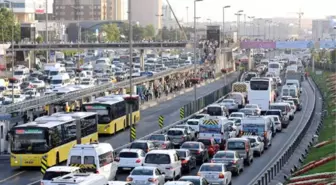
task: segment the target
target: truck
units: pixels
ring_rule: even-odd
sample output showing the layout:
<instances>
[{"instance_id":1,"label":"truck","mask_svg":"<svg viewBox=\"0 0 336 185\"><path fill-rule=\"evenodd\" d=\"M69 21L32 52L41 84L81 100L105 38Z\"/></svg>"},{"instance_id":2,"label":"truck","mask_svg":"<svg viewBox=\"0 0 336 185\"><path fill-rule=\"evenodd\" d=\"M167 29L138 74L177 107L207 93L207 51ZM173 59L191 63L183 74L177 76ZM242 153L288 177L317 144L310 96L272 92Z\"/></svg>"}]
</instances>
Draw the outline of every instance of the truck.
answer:
<instances>
[{"instance_id":1,"label":"truck","mask_svg":"<svg viewBox=\"0 0 336 185\"><path fill-rule=\"evenodd\" d=\"M301 72L288 70L286 72L286 80L298 80L299 82L303 81L303 74Z\"/></svg>"}]
</instances>

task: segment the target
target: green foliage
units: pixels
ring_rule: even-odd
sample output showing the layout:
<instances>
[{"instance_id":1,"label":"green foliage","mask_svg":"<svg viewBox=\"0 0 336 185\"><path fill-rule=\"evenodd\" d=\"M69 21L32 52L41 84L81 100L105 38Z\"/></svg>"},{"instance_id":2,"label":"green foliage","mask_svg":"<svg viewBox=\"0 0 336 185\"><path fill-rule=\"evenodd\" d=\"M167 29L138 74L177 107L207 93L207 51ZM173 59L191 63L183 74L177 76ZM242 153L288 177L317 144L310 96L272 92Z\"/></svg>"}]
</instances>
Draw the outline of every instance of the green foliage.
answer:
<instances>
[{"instance_id":1,"label":"green foliage","mask_svg":"<svg viewBox=\"0 0 336 185\"><path fill-rule=\"evenodd\" d=\"M120 31L117 25L115 24L106 24L108 25L103 25L102 29L103 31L104 33L105 31L106 37L105 35L105 40L110 42L119 41L120 39Z\"/></svg>"},{"instance_id":2,"label":"green foliage","mask_svg":"<svg viewBox=\"0 0 336 185\"><path fill-rule=\"evenodd\" d=\"M145 29L145 38L148 39L152 39L155 35L155 31L156 33L154 26L150 24L151 25L147 25L144 29Z\"/></svg>"},{"instance_id":3,"label":"green foliage","mask_svg":"<svg viewBox=\"0 0 336 185\"><path fill-rule=\"evenodd\" d=\"M10 9L5 8L1 8L0 11L0 35L1 41L10 42L12 39L12 28L14 28L14 39L15 41L19 41L21 39L20 28L20 24L16 23L15 18L13 14Z\"/></svg>"},{"instance_id":4,"label":"green foliage","mask_svg":"<svg viewBox=\"0 0 336 185\"><path fill-rule=\"evenodd\" d=\"M43 38L40 36L39 35L36 39L37 44L38 43L42 43L43 42Z\"/></svg>"},{"instance_id":5,"label":"green foliage","mask_svg":"<svg viewBox=\"0 0 336 185\"><path fill-rule=\"evenodd\" d=\"M331 63L336 63L336 49L335 49L331 51L330 54Z\"/></svg>"}]
</instances>

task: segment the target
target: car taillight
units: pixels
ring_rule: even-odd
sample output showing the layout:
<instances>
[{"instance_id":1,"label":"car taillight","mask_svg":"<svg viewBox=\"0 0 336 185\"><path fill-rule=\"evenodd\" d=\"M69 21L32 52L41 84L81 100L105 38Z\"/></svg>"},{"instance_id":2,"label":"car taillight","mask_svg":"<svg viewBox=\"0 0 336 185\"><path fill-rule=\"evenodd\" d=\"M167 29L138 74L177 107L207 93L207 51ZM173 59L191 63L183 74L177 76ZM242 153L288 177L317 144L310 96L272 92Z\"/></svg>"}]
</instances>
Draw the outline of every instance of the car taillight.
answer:
<instances>
[{"instance_id":1,"label":"car taillight","mask_svg":"<svg viewBox=\"0 0 336 185\"><path fill-rule=\"evenodd\" d=\"M196 153L199 154L201 153L199 149Z\"/></svg>"},{"instance_id":2,"label":"car taillight","mask_svg":"<svg viewBox=\"0 0 336 185\"><path fill-rule=\"evenodd\" d=\"M141 159L137 159L136 162L136 163L140 163L141 161Z\"/></svg>"},{"instance_id":3,"label":"car taillight","mask_svg":"<svg viewBox=\"0 0 336 185\"><path fill-rule=\"evenodd\" d=\"M119 162L120 160L120 158L118 157L114 159L116 160L114 161Z\"/></svg>"},{"instance_id":4,"label":"car taillight","mask_svg":"<svg viewBox=\"0 0 336 185\"><path fill-rule=\"evenodd\" d=\"M198 171L197 176L201 176L201 175Z\"/></svg>"},{"instance_id":5,"label":"car taillight","mask_svg":"<svg viewBox=\"0 0 336 185\"><path fill-rule=\"evenodd\" d=\"M237 161L232 161L232 164L237 164Z\"/></svg>"},{"instance_id":6,"label":"car taillight","mask_svg":"<svg viewBox=\"0 0 336 185\"><path fill-rule=\"evenodd\" d=\"M222 173L220 173L219 176L220 179L223 179L224 178L224 174Z\"/></svg>"},{"instance_id":7,"label":"car taillight","mask_svg":"<svg viewBox=\"0 0 336 185\"><path fill-rule=\"evenodd\" d=\"M127 177L126 181L128 182L132 182L133 180L133 178L129 177Z\"/></svg>"},{"instance_id":8,"label":"car taillight","mask_svg":"<svg viewBox=\"0 0 336 185\"><path fill-rule=\"evenodd\" d=\"M264 132L264 136L266 139L267 135L267 132Z\"/></svg>"},{"instance_id":9,"label":"car taillight","mask_svg":"<svg viewBox=\"0 0 336 185\"><path fill-rule=\"evenodd\" d=\"M98 169L95 173L98 174L99 174L99 173Z\"/></svg>"},{"instance_id":10,"label":"car taillight","mask_svg":"<svg viewBox=\"0 0 336 185\"><path fill-rule=\"evenodd\" d=\"M182 160L182 164L187 164L188 162L188 160Z\"/></svg>"},{"instance_id":11,"label":"car taillight","mask_svg":"<svg viewBox=\"0 0 336 185\"><path fill-rule=\"evenodd\" d=\"M149 182L153 182L154 183L158 181L156 178L149 178L148 180Z\"/></svg>"}]
</instances>

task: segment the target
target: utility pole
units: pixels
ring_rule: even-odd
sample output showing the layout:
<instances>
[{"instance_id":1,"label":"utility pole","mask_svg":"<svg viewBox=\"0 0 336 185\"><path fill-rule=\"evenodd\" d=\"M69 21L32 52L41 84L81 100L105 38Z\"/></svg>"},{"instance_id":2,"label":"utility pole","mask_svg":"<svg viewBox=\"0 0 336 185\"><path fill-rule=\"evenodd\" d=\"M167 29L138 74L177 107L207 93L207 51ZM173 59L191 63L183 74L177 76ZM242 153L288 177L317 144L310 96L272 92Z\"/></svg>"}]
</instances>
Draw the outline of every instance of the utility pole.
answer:
<instances>
[{"instance_id":1,"label":"utility pole","mask_svg":"<svg viewBox=\"0 0 336 185\"><path fill-rule=\"evenodd\" d=\"M132 77L133 71L133 32L132 19L131 4L132 0L128 0L128 12L129 30L129 46L130 64L129 77L130 93L130 97L132 97L133 91ZM131 105L127 105L129 106L129 121L131 129L130 130L130 141L132 142L134 138L132 138L132 133L131 133L134 128L135 130L135 127L132 122L133 121L132 116L132 107Z\"/></svg>"},{"instance_id":2,"label":"utility pole","mask_svg":"<svg viewBox=\"0 0 336 185\"><path fill-rule=\"evenodd\" d=\"M186 19L186 24L188 27L189 21L189 16L188 11L189 7L187 5L186 10L186 16L187 14Z\"/></svg>"},{"instance_id":3,"label":"utility pole","mask_svg":"<svg viewBox=\"0 0 336 185\"><path fill-rule=\"evenodd\" d=\"M161 63L163 63L163 27L161 24L160 42L160 46L161 54ZM159 20L161 19L162 20L162 19L164 15L162 14L156 14L156 16L157 16ZM156 64L155 66L155 72L156 70ZM162 22L162 21L159 21L161 22Z\"/></svg>"},{"instance_id":4,"label":"utility pole","mask_svg":"<svg viewBox=\"0 0 336 185\"><path fill-rule=\"evenodd\" d=\"M46 33L45 31L46 35L45 33L46 38L46 42L47 46L49 43L48 28L48 0L46 0L45 9L45 13L46 25L45 23ZM46 50L46 63L49 63L49 50L50 49Z\"/></svg>"},{"instance_id":5,"label":"utility pole","mask_svg":"<svg viewBox=\"0 0 336 185\"><path fill-rule=\"evenodd\" d=\"M239 32L240 28L240 17L242 14L243 10L240 10L236 13L235 14L237 17L237 42L239 42L239 38L240 32L239 34L240 30Z\"/></svg>"},{"instance_id":6,"label":"utility pole","mask_svg":"<svg viewBox=\"0 0 336 185\"><path fill-rule=\"evenodd\" d=\"M245 38L247 34L246 25L246 14L244 14L244 34Z\"/></svg>"}]
</instances>

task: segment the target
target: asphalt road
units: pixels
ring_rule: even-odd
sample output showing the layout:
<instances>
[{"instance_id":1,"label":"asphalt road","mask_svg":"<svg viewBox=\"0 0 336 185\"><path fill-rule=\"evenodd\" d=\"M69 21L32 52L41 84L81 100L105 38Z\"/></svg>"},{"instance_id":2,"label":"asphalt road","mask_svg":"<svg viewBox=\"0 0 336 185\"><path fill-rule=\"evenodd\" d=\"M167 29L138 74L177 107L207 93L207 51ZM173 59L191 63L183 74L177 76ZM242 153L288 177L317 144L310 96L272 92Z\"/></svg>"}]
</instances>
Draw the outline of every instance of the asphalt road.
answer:
<instances>
[{"instance_id":1,"label":"asphalt road","mask_svg":"<svg viewBox=\"0 0 336 185\"><path fill-rule=\"evenodd\" d=\"M149 134L159 129L158 124L158 117L162 114L165 118L165 125L171 124L179 120L179 110L180 108L194 99L194 91L191 91L184 94L162 103L159 105L146 109L141 112L141 119L137 126L137 138L139 138ZM28 185L38 185L41 178L40 170L39 168L27 169L12 169L9 164L9 161L0 161L0 168L4 169L6 170L1 170L0 177L0 185ZM100 138L100 142L107 142L111 144L114 148L117 148L128 143L129 141L129 131L124 131L126 132L121 132L114 136L110 137L104 137ZM201 87L197 88L196 92L198 97L201 97L206 95L213 91L222 87L224 83L223 78L214 82ZM233 73L227 76L227 81L228 83L238 78L238 73ZM123 177L118 178L123 180Z\"/></svg>"},{"instance_id":2,"label":"asphalt road","mask_svg":"<svg viewBox=\"0 0 336 185\"><path fill-rule=\"evenodd\" d=\"M314 96L314 94L307 81L302 83L303 89L303 93L301 98L302 104L303 102L303 107L302 111L296 113L293 121L289 124L288 128L283 130L282 132L277 134L272 142L271 148L264 152L264 154L260 157L255 157L252 165L244 168L244 172L243 172L237 177L233 177L232 184L239 185L245 185L249 184L250 180L251 180L261 172L276 159L274 158L284 145L291 137L300 134L296 131L305 126L302 124L308 122L309 114L313 108L313 102L308 98ZM129 173L125 172L118 175L118 180L125 180L127 177ZM198 169L199 171L199 166L188 174L183 175L197 175Z\"/></svg>"}]
</instances>

